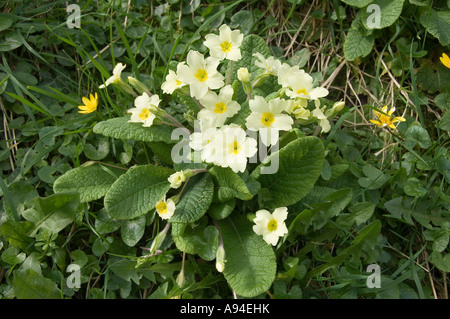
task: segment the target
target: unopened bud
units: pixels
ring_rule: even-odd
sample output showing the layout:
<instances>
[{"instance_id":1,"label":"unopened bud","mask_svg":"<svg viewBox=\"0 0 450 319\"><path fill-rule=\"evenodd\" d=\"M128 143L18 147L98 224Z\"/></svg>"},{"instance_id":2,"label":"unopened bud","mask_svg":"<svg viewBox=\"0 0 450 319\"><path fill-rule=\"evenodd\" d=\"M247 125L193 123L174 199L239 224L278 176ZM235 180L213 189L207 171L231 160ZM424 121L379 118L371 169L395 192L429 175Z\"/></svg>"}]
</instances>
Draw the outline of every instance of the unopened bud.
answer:
<instances>
[{"instance_id":1,"label":"unopened bud","mask_svg":"<svg viewBox=\"0 0 450 319\"><path fill-rule=\"evenodd\" d=\"M237 70L237 75L238 79L242 82L249 82L250 80L250 74L247 68L243 67L242 67Z\"/></svg>"},{"instance_id":2,"label":"unopened bud","mask_svg":"<svg viewBox=\"0 0 450 319\"><path fill-rule=\"evenodd\" d=\"M149 93L150 90L141 82L135 78L128 76L128 82L141 94L145 93Z\"/></svg>"},{"instance_id":3,"label":"unopened bud","mask_svg":"<svg viewBox=\"0 0 450 319\"><path fill-rule=\"evenodd\" d=\"M225 258L225 251L222 245L220 245L217 250L216 255L216 267L217 271L222 272L224 271L226 261Z\"/></svg>"}]
</instances>

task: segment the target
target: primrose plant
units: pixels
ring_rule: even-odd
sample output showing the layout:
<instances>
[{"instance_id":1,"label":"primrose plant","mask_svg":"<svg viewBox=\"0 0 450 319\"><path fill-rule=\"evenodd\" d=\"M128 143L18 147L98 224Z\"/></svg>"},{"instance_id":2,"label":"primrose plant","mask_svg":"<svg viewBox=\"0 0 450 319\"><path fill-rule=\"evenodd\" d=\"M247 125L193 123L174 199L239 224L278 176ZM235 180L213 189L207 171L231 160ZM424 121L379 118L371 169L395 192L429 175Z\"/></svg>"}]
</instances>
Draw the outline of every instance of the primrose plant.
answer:
<instances>
[{"instance_id":1,"label":"primrose plant","mask_svg":"<svg viewBox=\"0 0 450 319\"><path fill-rule=\"evenodd\" d=\"M104 207L108 218L130 222L142 220L153 214L158 225L164 225L136 263L136 269L153 261L174 243L177 249L185 254L194 254L206 261L211 261L213 269L222 273L235 294L246 297L254 297L268 290L275 279L277 263L274 250L281 247L287 239L290 230L288 226L298 212L290 208L310 192L320 175L325 154L324 147L319 135L330 130L330 119L336 116L345 105L341 102L333 103L326 99L329 90L317 85L313 77L298 66L274 58L263 39L254 35L245 36L238 30L232 30L226 25L222 25L216 34L207 34L203 43L208 50L209 56L193 50L187 53L185 61L179 62L173 70L169 70L162 85L160 96L149 91L144 84L131 77L125 82L120 74L127 66L118 63L112 75L100 88L105 89L111 84L133 97L134 105L124 116L98 122L93 129L95 133L121 140L146 143L159 160L144 165L140 164L124 170L113 165L89 162L64 174L55 183L55 192L75 188L80 192L81 201L88 202L104 198ZM184 105L187 111L181 115L168 106L176 103ZM185 271L181 268L177 284L183 288ZM142 231L140 237L125 244L134 245L145 235Z\"/></svg>"}]
</instances>

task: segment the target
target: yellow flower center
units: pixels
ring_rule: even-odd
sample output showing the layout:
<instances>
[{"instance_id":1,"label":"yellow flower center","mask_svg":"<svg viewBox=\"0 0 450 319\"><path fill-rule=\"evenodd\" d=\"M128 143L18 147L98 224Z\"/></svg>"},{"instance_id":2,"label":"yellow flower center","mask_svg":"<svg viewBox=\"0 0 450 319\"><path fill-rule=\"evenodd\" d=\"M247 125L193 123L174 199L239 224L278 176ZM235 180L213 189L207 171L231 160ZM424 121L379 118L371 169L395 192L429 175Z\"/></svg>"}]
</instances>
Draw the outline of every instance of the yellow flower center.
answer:
<instances>
[{"instance_id":1,"label":"yellow flower center","mask_svg":"<svg viewBox=\"0 0 450 319\"><path fill-rule=\"evenodd\" d=\"M195 75L196 78L201 82L203 82L207 80L208 79L208 75L206 70L204 69L198 69L196 74Z\"/></svg>"},{"instance_id":2,"label":"yellow flower center","mask_svg":"<svg viewBox=\"0 0 450 319\"><path fill-rule=\"evenodd\" d=\"M277 226L277 221L275 219L271 219L268 223L267 227L270 232L274 231L276 230L278 225Z\"/></svg>"},{"instance_id":3,"label":"yellow flower center","mask_svg":"<svg viewBox=\"0 0 450 319\"><path fill-rule=\"evenodd\" d=\"M138 115L141 120L147 120L150 116L151 112L146 108L145 108L138 114L140 115Z\"/></svg>"},{"instance_id":4,"label":"yellow flower center","mask_svg":"<svg viewBox=\"0 0 450 319\"><path fill-rule=\"evenodd\" d=\"M261 122L264 126L269 127L271 126L275 119L273 113L268 112L264 112L262 115Z\"/></svg>"},{"instance_id":5,"label":"yellow flower center","mask_svg":"<svg viewBox=\"0 0 450 319\"><path fill-rule=\"evenodd\" d=\"M166 214L168 212L168 208L167 204L163 201L162 200L158 202L155 207L158 213L161 214Z\"/></svg>"},{"instance_id":6,"label":"yellow flower center","mask_svg":"<svg viewBox=\"0 0 450 319\"><path fill-rule=\"evenodd\" d=\"M231 43L227 41L225 41L221 43L220 46L223 52L230 52L230 51L232 47Z\"/></svg>"},{"instance_id":7,"label":"yellow flower center","mask_svg":"<svg viewBox=\"0 0 450 319\"><path fill-rule=\"evenodd\" d=\"M178 86L182 84L182 82L176 79L176 85Z\"/></svg>"},{"instance_id":8,"label":"yellow flower center","mask_svg":"<svg viewBox=\"0 0 450 319\"><path fill-rule=\"evenodd\" d=\"M223 102L218 102L220 103L216 103L215 106L214 112L220 114L224 113L227 109L226 104Z\"/></svg>"},{"instance_id":9,"label":"yellow flower center","mask_svg":"<svg viewBox=\"0 0 450 319\"><path fill-rule=\"evenodd\" d=\"M298 89L296 92L296 94L305 94L306 96L307 92L306 89Z\"/></svg>"},{"instance_id":10,"label":"yellow flower center","mask_svg":"<svg viewBox=\"0 0 450 319\"><path fill-rule=\"evenodd\" d=\"M234 141L234 143L230 143L228 146L228 149L230 154L234 154L236 155L240 152L241 148L241 147L237 141Z\"/></svg>"}]
</instances>

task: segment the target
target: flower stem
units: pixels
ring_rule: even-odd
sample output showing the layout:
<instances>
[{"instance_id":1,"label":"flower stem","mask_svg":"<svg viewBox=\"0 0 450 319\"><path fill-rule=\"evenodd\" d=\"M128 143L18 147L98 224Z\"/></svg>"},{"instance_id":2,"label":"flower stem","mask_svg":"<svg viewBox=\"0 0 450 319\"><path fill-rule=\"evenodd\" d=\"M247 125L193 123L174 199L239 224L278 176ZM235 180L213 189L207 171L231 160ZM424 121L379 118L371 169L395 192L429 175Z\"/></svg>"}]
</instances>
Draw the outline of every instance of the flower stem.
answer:
<instances>
[{"instance_id":1,"label":"flower stem","mask_svg":"<svg viewBox=\"0 0 450 319\"><path fill-rule=\"evenodd\" d=\"M229 67L229 71L226 83L226 85L229 85L231 78L232 71L233 67L233 61L230 60Z\"/></svg>"}]
</instances>

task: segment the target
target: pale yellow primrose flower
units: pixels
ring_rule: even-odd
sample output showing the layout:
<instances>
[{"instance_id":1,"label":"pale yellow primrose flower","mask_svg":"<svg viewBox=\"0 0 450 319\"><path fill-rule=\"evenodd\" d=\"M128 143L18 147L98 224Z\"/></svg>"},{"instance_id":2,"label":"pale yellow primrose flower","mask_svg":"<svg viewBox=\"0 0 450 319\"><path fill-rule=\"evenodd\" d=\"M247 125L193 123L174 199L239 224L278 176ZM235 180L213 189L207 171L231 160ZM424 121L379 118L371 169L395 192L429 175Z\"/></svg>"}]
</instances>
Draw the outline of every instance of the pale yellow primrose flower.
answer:
<instances>
[{"instance_id":1,"label":"pale yellow primrose flower","mask_svg":"<svg viewBox=\"0 0 450 319\"><path fill-rule=\"evenodd\" d=\"M276 208L272 214L266 210L260 210L256 212L256 216L253 221L255 224L253 227L254 232L259 235L262 235L264 240L269 244L274 246L277 244L279 237L282 237L289 232L285 224L288 213L287 207L280 207Z\"/></svg>"},{"instance_id":2,"label":"pale yellow primrose flower","mask_svg":"<svg viewBox=\"0 0 450 319\"><path fill-rule=\"evenodd\" d=\"M212 163L215 155L215 147L205 147L212 142L218 131L215 127L206 127L202 128L201 132L195 132L190 135L190 140L189 145L193 150L197 151L201 151L201 160L207 162Z\"/></svg>"},{"instance_id":3,"label":"pale yellow primrose flower","mask_svg":"<svg viewBox=\"0 0 450 319\"><path fill-rule=\"evenodd\" d=\"M255 61L255 65L261 68L265 69L265 73L268 74L273 74L273 75L277 74L278 70L281 66L281 62L272 56L266 59L261 53L257 52L257 53L252 54L259 60Z\"/></svg>"},{"instance_id":4,"label":"pale yellow primrose flower","mask_svg":"<svg viewBox=\"0 0 450 319\"><path fill-rule=\"evenodd\" d=\"M261 141L267 146L276 144L278 138L274 131L287 131L292 129L293 120L288 114L282 114L282 112L287 110L291 103L281 98L272 99L267 103L264 98L260 96L255 96L255 98L249 101L249 106L252 112L246 119L246 127L250 130L260 132Z\"/></svg>"},{"instance_id":5,"label":"pale yellow primrose flower","mask_svg":"<svg viewBox=\"0 0 450 319\"><path fill-rule=\"evenodd\" d=\"M234 91L231 85L227 85L220 90L219 95L212 91L209 91L200 99L200 103L205 107L198 112L197 118L201 121L212 121L212 126L218 127L223 125L228 117L230 117L234 115L240 110L240 106L237 102L232 100L233 95Z\"/></svg>"},{"instance_id":6,"label":"pale yellow primrose flower","mask_svg":"<svg viewBox=\"0 0 450 319\"><path fill-rule=\"evenodd\" d=\"M330 131L331 127L330 123L327 117L319 107L317 102L316 107L312 112L313 117L314 117L318 120L319 124L321 127L321 132L325 132L325 133Z\"/></svg>"},{"instance_id":7,"label":"pale yellow primrose flower","mask_svg":"<svg viewBox=\"0 0 450 319\"><path fill-rule=\"evenodd\" d=\"M132 114L129 123L143 123L143 127L150 127L153 123L153 122L156 117L154 113L158 110L158 106L160 102L160 99L158 95L154 95L150 96L146 93L141 94L143 95L137 97L134 102L135 108L130 109L126 112Z\"/></svg>"},{"instance_id":8,"label":"pale yellow primrose flower","mask_svg":"<svg viewBox=\"0 0 450 319\"><path fill-rule=\"evenodd\" d=\"M157 212L161 219L170 219L173 215L175 211L175 202L171 199L170 198L166 200L165 197L164 198L156 203L155 208Z\"/></svg>"},{"instance_id":9,"label":"pale yellow primrose flower","mask_svg":"<svg viewBox=\"0 0 450 319\"><path fill-rule=\"evenodd\" d=\"M313 78L303 70L296 70L289 73L285 80L288 88L285 94L291 98L305 98L309 99L316 100L321 97L325 97L329 93L327 89L320 87L313 88Z\"/></svg>"},{"instance_id":10,"label":"pale yellow primrose flower","mask_svg":"<svg viewBox=\"0 0 450 319\"><path fill-rule=\"evenodd\" d=\"M209 57L205 59L203 55L197 51L191 50L187 56L187 65L181 65L177 72L177 76L180 81L184 83L189 84L191 96L200 99L207 93L208 89L218 89L224 86L224 76L217 71L217 67L220 61L217 57Z\"/></svg>"},{"instance_id":11,"label":"pale yellow primrose flower","mask_svg":"<svg viewBox=\"0 0 450 319\"><path fill-rule=\"evenodd\" d=\"M374 124L375 124L379 127L384 127L386 126L392 129L396 129L396 127L394 123L407 121L402 117L392 117L392 114L396 111L395 107L393 107L388 111L388 107L386 104L382 109L382 113L378 112L379 111L373 110L373 111L377 116L379 120L369 120ZM387 113L387 115L383 114L384 113Z\"/></svg>"},{"instance_id":12,"label":"pale yellow primrose flower","mask_svg":"<svg viewBox=\"0 0 450 319\"><path fill-rule=\"evenodd\" d=\"M231 31L230 27L224 24L219 29L219 35L211 34L206 35L205 38L204 45L209 48L211 56L219 58L221 60L226 59L234 61L241 59L240 47L242 43L243 38L243 34L238 30Z\"/></svg>"},{"instance_id":13,"label":"pale yellow primrose flower","mask_svg":"<svg viewBox=\"0 0 450 319\"><path fill-rule=\"evenodd\" d=\"M124 69L125 69L126 65L121 64L123 63L119 63L114 67L113 71L113 75L109 78L106 80L105 84L100 85L99 87L100 89L104 88L113 83L116 83L122 80L121 78L121 74Z\"/></svg>"},{"instance_id":14,"label":"pale yellow primrose flower","mask_svg":"<svg viewBox=\"0 0 450 319\"><path fill-rule=\"evenodd\" d=\"M239 126L235 124L224 126L219 130L217 131L210 143L205 146L205 154L210 154L210 157L205 159L206 162L211 162L218 166L229 167L236 173L245 171L247 162L247 158L252 157L257 151L257 142L255 139L248 137L243 129Z\"/></svg>"},{"instance_id":15,"label":"pale yellow primrose flower","mask_svg":"<svg viewBox=\"0 0 450 319\"><path fill-rule=\"evenodd\" d=\"M177 75L179 71L181 66L185 64L182 62L177 65L177 72L172 71L174 70L169 70L164 82L161 87L164 93L168 94L172 94L175 90L187 84L182 81L181 81Z\"/></svg>"},{"instance_id":16,"label":"pale yellow primrose flower","mask_svg":"<svg viewBox=\"0 0 450 319\"><path fill-rule=\"evenodd\" d=\"M443 53L441 57L440 58L440 62L441 60L442 64L448 68L450 68L450 59L448 55L444 53Z\"/></svg>"},{"instance_id":17,"label":"pale yellow primrose flower","mask_svg":"<svg viewBox=\"0 0 450 319\"><path fill-rule=\"evenodd\" d=\"M175 189L179 188L182 184L182 183L186 181L186 177L183 171L179 171L169 176L168 180L170 183L170 187Z\"/></svg>"},{"instance_id":18,"label":"pale yellow primrose flower","mask_svg":"<svg viewBox=\"0 0 450 319\"><path fill-rule=\"evenodd\" d=\"M82 102L83 100L84 105L82 105L78 106L79 110L81 110L77 112L83 114L88 114L93 112L97 109L98 101L98 96L96 92L95 95L90 94L89 99L86 97L82 97Z\"/></svg>"}]
</instances>

